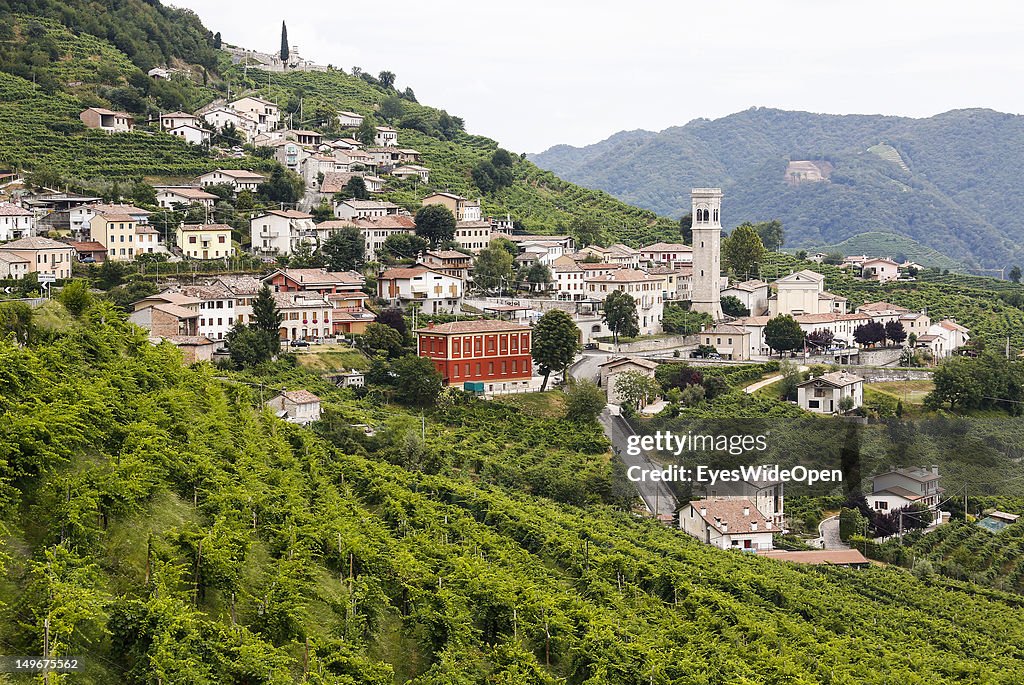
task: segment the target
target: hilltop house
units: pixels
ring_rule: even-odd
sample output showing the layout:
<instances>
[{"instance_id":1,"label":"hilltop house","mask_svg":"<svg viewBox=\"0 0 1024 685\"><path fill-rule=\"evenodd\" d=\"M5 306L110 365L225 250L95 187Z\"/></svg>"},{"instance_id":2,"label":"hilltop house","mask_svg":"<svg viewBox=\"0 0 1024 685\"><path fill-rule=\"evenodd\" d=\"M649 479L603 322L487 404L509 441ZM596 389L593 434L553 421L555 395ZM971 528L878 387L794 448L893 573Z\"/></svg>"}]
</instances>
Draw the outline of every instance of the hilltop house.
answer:
<instances>
[{"instance_id":1,"label":"hilltop house","mask_svg":"<svg viewBox=\"0 0 1024 685\"><path fill-rule=\"evenodd\" d=\"M679 511L679 526L683 531L704 543L716 546L721 549L733 549L754 552L773 550L773 534L781 531L748 500L714 499L702 499L687 503Z\"/></svg>"},{"instance_id":2,"label":"hilltop house","mask_svg":"<svg viewBox=\"0 0 1024 685\"><path fill-rule=\"evenodd\" d=\"M301 390L291 391L283 390L265 404L275 412L276 416L292 423L307 425L319 419L321 415L320 398L307 390Z\"/></svg>"},{"instance_id":3,"label":"hilltop house","mask_svg":"<svg viewBox=\"0 0 1024 685\"><path fill-rule=\"evenodd\" d=\"M353 112L343 110L338 112L337 118L338 128L358 128L361 124L364 118L363 116Z\"/></svg>"},{"instance_id":4,"label":"hilltop house","mask_svg":"<svg viewBox=\"0 0 1024 685\"><path fill-rule=\"evenodd\" d=\"M199 126L190 124L183 124L170 129L165 129L168 134L178 137L193 145L200 145L209 144L211 140L211 132L208 130Z\"/></svg>"},{"instance_id":5,"label":"hilltop house","mask_svg":"<svg viewBox=\"0 0 1024 685\"><path fill-rule=\"evenodd\" d=\"M933 465L930 469L925 467L900 468L871 477L872 491L866 498L870 508L877 511L889 511L913 505L920 505L934 511L938 520L939 514L937 508L944 491L939 485L940 477L938 466Z\"/></svg>"},{"instance_id":6,"label":"hilltop house","mask_svg":"<svg viewBox=\"0 0 1024 685\"><path fill-rule=\"evenodd\" d=\"M10 202L0 201L0 242L27 237L32 234L34 225L34 215L31 211Z\"/></svg>"},{"instance_id":7,"label":"hilltop house","mask_svg":"<svg viewBox=\"0 0 1024 685\"><path fill-rule=\"evenodd\" d=\"M425 167L413 164L396 167L389 172L393 176L406 179L411 178L415 179L424 184L428 184L430 170Z\"/></svg>"},{"instance_id":8,"label":"hilltop house","mask_svg":"<svg viewBox=\"0 0 1024 685\"><path fill-rule=\"evenodd\" d=\"M396 214L379 216L372 218L356 218L353 222L360 232L363 240L364 248L364 256L367 261L378 261L379 253L388 237L392 235L401 234L413 235L415 231L415 222L411 216ZM413 258L417 255L404 255L409 258Z\"/></svg>"},{"instance_id":9,"label":"hilltop house","mask_svg":"<svg viewBox=\"0 0 1024 685\"><path fill-rule=\"evenodd\" d=\"M600 373L600 385L605 391L607 403L617 405L621 404L621 400L615 388L616 381L620 374L627 372L639 373L652 379L658 366L657 362L639 357L615 357L599 365Z\"/></svg>"},{"instance_id":10,"label":"hilltop house","mask_svg":"<svg viewBox=\"0 0 1024 685\"><path fill-rule=\"evenodd\" d=\"M109 133L119 133L132 131L134 126L134 120L132 116L123 112L117 112L103 108L90 107L80 112L80 119L86 127L93 129L99 129Z\"/></svg>"},{"instance_id":11,"label":"hilltop house","mask_svg":"<svg viewBox=\"0 0 1024 685\"><path fill-rule=\"evenodd\" d=\"M899 264L891 259L885 258L873 258L865 260L861 264L861 274L863 278L877 281L882 283L890 281L896 281L899 277Z\"/></svg>"},{"instance_id":12,"label":"hilltop house","mask_svg":"<svg viewBox=\"0 0 1024 685\"><path fill-rule=\"evenodd\" d=\"M482 221L480 200L473 201L458 195L446 192L436 192L424 198L421 203L423 207L437 203L446 207L453 213L457 222Z\"/></svg>"},{"instance_id":13,"label":"hilltop house","mask_svg":"<svg viewBox=\"0 0 1024 685\"><path fill-rule=\"evenodd\" d=\"M403 305L414 302L419 304L425 313L454 313L460 310L463 293L463 283L462 279L424 267L394 268L382 271L378 278L378 296L397 305Z\"/></svg>"},{"instance_id":14,"label":"hilltop house","mask_svg":"<svg viewBox=\"0 0 1024 685\"><path fill-rule=\"evenodd\" d=\"M466 383L479 384L476 389L486 392L528 389L532 376L531 337L533 332L529 326L506 321L484 319L433 325L416 330L418 355L430 358L448 386Z\"/></svg>"},{"instance_id":15,"label":"hilltop house","mask_svg":"<svg viewBox=\"0 0 1024 685\"><path fill-rule=\"evenodd\" d=\"M651 264L673 266L680 264L692 264L693 258L693 248L681 243L671 243L659 242L640 248L640 259Z\"/></svg>"},{"instance_id":16,"label":"hilltop house","mask_svg":"<svg viewBox=\"0 0 1024 685\"><path fill-rule=\"evenodd\" d=\"M850 400L849 410L855 409L863 405L863 389L864 381L861 377L844 372L825 373L821 376L809 379L798 384L798 404L803 410L819 413L835 413L841 411L841 405L845 398Z\"/></svg>"},{"instance_id":17,"label":"hilltop house","mask_svg":"<svg viewBox=\"0 0 1024 685\"><path fill-rule=\"evenodd\" d=\"M19 277L31 273L37 273L41 276L51 276L57 279L66 279L71 277L74 258L74 249L67 244L43 237L28 236L0 245L0 273L5 273L5 277Z\"/></svg>"},{"instance_id":18,"label":"hilltop house","mask_svg":"<svg viewBox=\"0 0 1024 685\"><path fill-rule=\"evenodd\" d=\"M287 210L270 210L250 220L250 234L253 253L262 258L271 260L280 255L290 255L302 244L313 246L317 237L312 214L289 209Z\"/></svg>"},{"instance_id":19,"label":"hilltop house","mask_svg":"<svg viewBox=\"0 0 1024 685\"><path fill-rule=\"evenodd\" d=\"M375 219L398 214L401 208L396 204L389 202L380 202L368 200L346 199L334 204L334 214L336 218L345 220L362 219Z\"/></svg>"},{"instance_id":20,"label":"hilltop house","mask_svg":"<svg viewBox=\"0 0 1024 685\"><path fill-rule=\"evenodd\" d=\"M393 128L385 126L377 126L374 140L376 147L392 147L398 145L398 132Z\"/></svg>"},{"instance_id":21,"label":"hilltop house","mask_svg":"<svg viewBox=\"0 0 1024 685\"><path fill-rule=\"evenodd\" d=\"M165 209L174 209L175 205L188 205L198 204L211 210L219 197L194 186L155 186L156 196L158 206Z\"/></svg>"},{"instance_id":22,"label":"hilltop house","mask_svg":"<svg viewBox=\"0 0 1024 685\"><path fill-rule=\"evenodd\" d=\"M276 104L255 96L246 96L230 103L231 108L246 115L256 121L256 133L265 133L278 127L280 119L280 109Z\"/></svg>"},{"instance_id":23,"label":"hilltop house","mask_svg":"<svg viewBox=\"0 0 1024 685\"><path fill-rule=\"evenodd\" d=\"M194 182L198 185L204 187L223 184L230 185L235 194L244 190L255 192L260 184L266 179L260 174L246 170L227 170L219 169L199 176Z\"/></svg>"},{"instance_id":24,"label":"hilltop house","mask_svg":"<svg viewBox=\"0 0 1024 685\"><path fill-rule=\"evenodd\" d=\"M201 260L227 258L234 255L234 248L232 242L232 230L230 226L225 224L183 224L176 229L176 242L184 257Z\"/></svg>"}]
</instances>

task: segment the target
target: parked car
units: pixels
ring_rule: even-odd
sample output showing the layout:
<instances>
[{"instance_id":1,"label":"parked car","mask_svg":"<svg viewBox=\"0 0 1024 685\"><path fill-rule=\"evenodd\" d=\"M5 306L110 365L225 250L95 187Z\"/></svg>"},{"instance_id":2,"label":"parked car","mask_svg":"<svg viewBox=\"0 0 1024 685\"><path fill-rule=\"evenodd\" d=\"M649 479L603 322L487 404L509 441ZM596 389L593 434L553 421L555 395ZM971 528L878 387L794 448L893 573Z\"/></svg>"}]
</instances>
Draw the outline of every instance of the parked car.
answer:
<instances>
[{"instance_id":1,"label":"parked car","mask_svg":"<svg viewBox=\"0 0 1024 685\"><path fill-rule=\"evenodd\" d=\"M290 347L305 348L310 348L310 343L305 340L294 340L290 342Z\"/></svg>"},{"instance_id":2,"label":"parked car","mask_svg":"<svg viewBox=\"0 0 1024 685\"><path fill-rule=\"evenodd\" d=\"M597 343L589 342L591 343L587 343L582 347L586 350L591 350L598 349L598 347Z\"/></svg>"}]
</instances>

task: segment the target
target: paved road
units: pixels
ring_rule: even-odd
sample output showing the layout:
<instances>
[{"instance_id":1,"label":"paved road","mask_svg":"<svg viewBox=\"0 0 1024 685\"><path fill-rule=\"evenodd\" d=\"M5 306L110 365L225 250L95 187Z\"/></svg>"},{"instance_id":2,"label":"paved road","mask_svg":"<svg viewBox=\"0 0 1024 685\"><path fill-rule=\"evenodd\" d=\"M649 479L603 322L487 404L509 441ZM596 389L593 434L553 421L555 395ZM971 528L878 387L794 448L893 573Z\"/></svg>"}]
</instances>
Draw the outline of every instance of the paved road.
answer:
<instances>
[{"instance_id":1,"label":"paved road","mask_svg":"<svg viewBox=\"0 0 1024 685\"><path fill-rule=\"evenodd\" d=\"M638 466L645 470L661 470L661 465L644 452L637 455L630 455L627 450L627 440L634 432L626 421L606 407L602 412L599 418L605 433L612 444L614 451L627 467ZM661 481L634 482L634 484L647 509L661 519L671 519L677 507L676 499L666 484Z\"/></svg>"},{"instance_id":2,"label":"paved road","mask_svg":"<svg viewBox=\"0 0 1024 685\"><path fill-rule=\"evenodd\" d=\"M586 351L581 358L571 369L572 376L578 380L586 379L596 382L598 381L600 372L599 366L609 360L613 355L610 353L594 351Z\"/></svg>"},{"instance_id":3,"label":"paved road","mask_svg":"<svg viewBox=\"0 0 1024 685\"><path fill-rule=\"evenodd\" d=\"M834 550L849 549L849 545L845 543L840 539L839 530L839 516L832 516L822 521L818 526L819 534L818 538L809 542L812 546L828 550Z\"/></svg>"},{"instance_id":4,"label":"paved road","mask_svg":"<svg viewBox=\"0 0 1024 685\"><path fill-rule=\"evenodd\" d=\"M783 379L783 374L778 374L753 383L744 388L744 392L748 394L752 394L758 390L766 386ZM802 365L798 367L798 371L802 373L808 370L808 367Z\"/></svg>"}]
</instances>

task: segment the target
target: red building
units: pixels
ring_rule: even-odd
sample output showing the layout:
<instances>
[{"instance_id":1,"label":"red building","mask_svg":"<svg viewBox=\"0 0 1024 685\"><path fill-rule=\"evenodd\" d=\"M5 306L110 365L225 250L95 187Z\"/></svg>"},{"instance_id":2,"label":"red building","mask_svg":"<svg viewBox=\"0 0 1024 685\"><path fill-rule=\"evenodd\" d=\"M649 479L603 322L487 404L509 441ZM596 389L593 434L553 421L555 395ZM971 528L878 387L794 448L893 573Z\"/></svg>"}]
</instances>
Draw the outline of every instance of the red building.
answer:
<instances>
[{"instance_id":1,"label":"red building","mask_svg":"<svg viewBox=\"0 0 1024 685\"><path fill-rule=\"evenodd\" d=\"M446 385L460 385L467 382L484 383L484 392L528 388L532 374L531 340L532 330L529 326L499 320L475 320L433 325L417 330L419 355L433 360Z\"/></svg>"}]
</instances>

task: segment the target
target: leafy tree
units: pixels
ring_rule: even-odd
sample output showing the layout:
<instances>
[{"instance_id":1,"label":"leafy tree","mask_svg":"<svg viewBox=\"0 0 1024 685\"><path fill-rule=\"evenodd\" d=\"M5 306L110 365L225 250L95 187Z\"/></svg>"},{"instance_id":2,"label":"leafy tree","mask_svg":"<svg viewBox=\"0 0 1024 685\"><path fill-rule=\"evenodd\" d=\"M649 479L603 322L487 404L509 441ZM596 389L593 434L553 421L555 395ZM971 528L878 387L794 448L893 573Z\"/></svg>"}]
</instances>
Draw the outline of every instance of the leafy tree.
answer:
<instances>
[{"instance_id":1,"label":"leafy tree","mask_svg":"<svg viewBox=\"0 0 1024 685\"><path fill-rule=\"evenodd\" d=\"M492 243L487 247L480 251L475 258L473 269L473 282L475 287L486 293L509 288L512 283L513 273L513 260L510 254L499 246Z\"/></svg>"},{"instance_id":2,"label":"leafy tree","mask_svg":"<svg viewBox=\"0 0 1024 685\"><path fill-rule=\"evenodd\" d=\"M784 230L781 222L776 220L766 222L762 222L755 225L755 229L759 236L765 249L771 251L776 252L780 250L783 245L784 239Z\"/></svg>"},{"instance_id":3,"label":"leafy tree","mask_svg":"<svg viewBox=\"0 0 1024 685\"><path fill-rule=\"evenodd\" d=\"M447 207L439 204L430 204L420 208L415 215L415 227L416 235L423 237L434 247L443 242L454 238L456 223L455 217Z\"/></svg>"},{"instance_id":4,"label":"leafy tree","mask_svg":"<svg viewBox=\"0 0 1024 685\"><path fill-rule=\"evenodd\" d=\"M885 327L881 322L874 321L856 327L853 333L854 341L863 346L878 344L885 340Z\"/></svg>"},{"instance_id":5,"label":"leafy tree","mask_svg":"<svg viewBox=\"0 0 1024 685\"><path fill-rule=\"evenodd\" d=\"M27 345L32 341L34 328L33 323L32 308L26 302L0 302L0 331L4 336L12 335L15 341L22 345Z\"/></svg>"},{"instance_id":6,"label":"leafy tree","mask_svg":"<svg viewBox=\"0 0 1024 685\"><path fill-rule=\"evenodd\" d=\"M287 29L284 21L282 21L280 55L281 62L287 62L290 56L290 51L288 39Z\"/></svg>"},{"instance_id":7,"label":"leafy tree","mask_svg":"<svg viewBox=\"0 0 1024 685\"><path fill-rule=\"evenodd\" d=\"M1020 265L1014 265L1009 272L1009 280L1015 283L1020 283L1022 276L1022 271Z\"/></svg>"},{"instance_id":8,"label":"leafy tree","mask_svg":"<svg viewBox=\"0 0 1024 685\"><path fill-rule=\"evenodd\" d=\"M616 346L620 336L631 338L639 335L639 321L634 298L629 293L617 290L610 293L605 299L603 305L603 314L602 318L612 332Z\"/></svg>"},{"instance_id":9,"label":"leafy tree","mask_svg":"<svg viewBox=\"0 0 1024 685\"><path fill-rule=\"evenodd\" d=\"M402 233L397 233L387 236L381 248L377 251L378 256L391 261L408 260L415 260L429 248L426 240L420 236Z\"/></svg>"},{"instance_id":10,"label":"leafy tree","mask_svg":"<svg viewBox=\"0 0 1024 685\"><path fill-rule=\"evenodd\" d=\"M735 317L745 317L750 315L750 310L746 308L738 298L730 295L721 298L721 304L723 313L728 316Z\"/></svg>"},{"instance_id":11,"label":"leafy tree","mask_svg":"<svg viewBox=\"0 0 1024 685\"><path fill-rule=\"evenodd\" d=\"M578 248L581 248L592 245L602 245L603 241L602 232L598 223L591 215L579 217L574 217L569 226L569 232L575 240Z\"/></svg>"},{"instance_id":12,"label":"leafy tree","mask_svg":"<svg viewBox=\"0 0 1024 685\"><path fill-rule=\"evenodd\" d=\"M579 329L568 314L561 310L550 310L540 317L534 327L532 343L532 356L544 378L541 388L542 393L546 388L551 371L564 372L581 350Z\"/></svg>"},{"instance_id":13,"label":"leafy tree","mask_svg":"<svg viewBox=\"0 0 1024 685\"><path fill-rule=\"evenodd\" d=\"M705 329L713 323L712 317L707 312L698 312L687 309L675 302L670 302L665 304L662 321L663 330L668 333L687 334L695 333Z\"/></svg>"},{"instance_id":14,"label":"leafy tree","mask_svg":"<svg viewBox=\"0 0 1024 685\"><path fill-rule=\"evenodd\" d=\"M544 290L547 285L552 282L552 274L549 267L539 262L535 262L526 270L526 280L532 286L539 286L539 290Z\"/></svg>"},{"instance_id":15,"label":"leafy tree","mask_svg":"<svg viewBox=\"0 0 1024 685\"><path fill-rule=\"evenodd\" d=\"M304 180L294 172L286 169L278 164L273 170L268 180L259 184L257 192L264 200L275 203L294 204L303 196L305 188Z\"/></svg>"},{"instance_id":16,"label":"leafy tree","mask_svg":"<svg viewBox=\"0 0 1024 685\"><path fill-rule=\"evenodd\" d=\"M581 380L571 383L565 391L565 418L570 421L585 423L595 421L606 405L605 392L593 382L588 380Z\"/></svg>"},{"instance_id":17,"label":"leafy tree","mask_svg":"<svg viewBox=\"0 0 1024 685\"><path fill-rule=\"evenodd\" d=\"M139 179L134 182L132 186L131 195L132 200L136 205L152 206L156 206L157 202L156 197L156 191L154 187Z\"/></svg>"},{"instance_id":18,"label":"leafy tree","mask_svg":"<svg viewBox=\"0 0 1024 685\"><path fill-rule=\"evenodd\" d=\"M791 362L785 361L780 363L779 370L782 376L779 387L780 399L788 401L796 401L798 397L798 386L802 379L802 375L799 366Z\"/></svg>"},{"instance_id":19,"label":"leafy tree","mask_svg":"<svg viewBox=\"0 0 1024 685\"><path fill-rule=\"evenodd\" d=\"M355 138L360 141L363 145L370 146L374 144L376 136L376 123L371 116L365 116L355 132Z\"/></svg>"},{"instance_id":20,"label":"leafy tree","mask_svg":"<svg viewBox=\"0 0 1024 685\"><path fill-rule=\"evenodd\" d=\"M320 223L334 219L333 209L329 202L325 199L324 199L310 211L313 216L314 223Z\"/></svg>"},{"instance_id":21,"label":"leafy tree","mask_svg":"<svg viewBox=\"0 0 1024 685\"><path fill-rule=\"evenodd\" d=\"M807 260L808 254L806 250L801 249L796 252L795 255L797 259L802 261Z\"/></svg>"},{"instance_id":22,"label":"leafy tree","mask_svg":"<svg viewBox=\"0 0 1024 685\"><path fill-rule=\"evenodd\" d=\"M362 261L364 252L364 243L362 235L359 229L354 227L346 227L332 233L319 249L320 254L324 262L324 266L331 271L347 271L356 269Z\"/></svg>"},{"instance_id":23,"label":"leafy tree","mask_svg":"<svg viewBox=\"0 0 1024 685\"><path fill-rule=\"evenodd\" d=\"M897 345L901 345L907 338L907 334L904 327L900 321L896 320L893 320L886 323L884 327L885 334L885 338Z\"/></svg>"},{"instance_id":24,"label":"leafy tree","mask_svg":"<svg viewBox=\"0 0 1024 685\"><path fill-rule=\"evenodd\" d=\"M65 284L59 293L57 298L72 315L79 316L92 304L94 300L90 290L88 281L83 279L75 279Z\"/></svg>"},{"instance_id":25,"label":"leafy tree","mask_svg":"<svg viewBox=\"0 0 1024 685\"><path fill-rule=\"evenodd\" d=\"M252 305L252 324L255 329L273 335L274 339L278 338L280 328L283 319L268 285L264 284L260 289Z\"/></svg>"},{"instance_id":26,"label":"leafy tree","mask_svg":"<svg viewBox=\"0 0 1024 685\"><path fill-rule=\"evenodd\" d=\"M418 102L415 95L414 90L410 87L406 87L401 96L406 100L414 103Z\"/></svg>"},{"instance_id":27,"label":"leafy tree","mask_svg":"<svg viewBox=\"0 0 1024 685\"><path fill-rule=\"evenodd\" d=\"M693 222L692 213L687 213L680 218L679 223L679 230L684 243L692 245L693 240L692 225Z\"/></svg>"},{"instance_id":28,"label":"leafy tree","mask_svg":"<svg viewBox=\"0 0 1024 685\"><path fill-rule=\"evenodd\" d=\"M400 403L416 406L430 406L435 402L443 387L443 380L441 375L436 369L433 362L429 358L413 355L405 355L395 360L391 366L391 371L395 374L394 385L402 391L395 397Z\"/></svg>"},{"instance_id":29,"label":"leafy tree","mask_svg":"<svg viewBox=\"0 0 1024 685\"><path fill-rule=\"evenodd\" d=\"M381 86L386 89L393 89L396 77L394 73L386 70L380 72L378 76L378 80Z\"/></svg>"},{"instance_id":30,"label":"leafy tree","mask_svg":"<svg viewBox=\"0 0 1024 685\"><path fill-rule=\"evenodd\" d=\"M395 307L384 308L376 317L374 321L378 324L390 327L399 333L404 341L407 333L407 325L402 309Z\"/></svg>"},{"instance_id":31,"label":"leafy tree","mask_svg":"<svg viewBox=\"0 0 1024 685\"><path fill-rule=\"evenodd\" d=\"M514 259L518 256L519 252L518 246L510 240L502 236L499 236L490 241L489 246L497 246L509 253L510 256Z\"/></svg>"},{"instance_id":32,"label":"leafy tree","mask_svg":"<svg viewBox=\"0 0 1024 685\"><path fill-rule=\"evenodd\" d=\"M280 345L277 332L271 333L261 330L254 325L249 325L238 323L228 332L225 341L233 367L240 370L253 367L265 362L270 361L279 350Z\"/></svg>"},{"instance_id":33,"label":"leafy tree","mask_svg":"<svg viewBox=\"0 0 1024 685\"><path fill-rule=\"evenodd\" d=\"M402 98L396 94L388 97L380 104L379 113L381 117L390 122L396 121L403 115L405 108Z\"/></svg>"},{"instance_id":34,"label":"leafy tree","mask_svg":"<svg viewBox=\"0 0 1024 685\"><path fill-rule=\"evenodd\" d=\"M723 241L722 250L722 260L730 272L739 276L750 277L757 275L764 256L765 250L760 237L752 224L744 223L738 227Z\"/></svg>"},{"instance_id":35,"label":"leafy tree","mask_svg":"<svg viewBox=\"0 0 1024 685\"><path fill-rule=\"evenodd\" d=\"M291 268L317 268L323 266L323 262L322 255L313 251L313 245L309 242L304 241L299 243L293 250L291 255L286 257L278 257L283 261L287 260L287 265Z\"/></svg>"},{"instance_id":36,"label":"leafy tree","mask_svg":"<svg viewBox=\"0 0 1024 685\"><path fill-rule=\"evenodd\" d=\"M515 163L515 157L507 149L499 148L492 154L491 163L497 168L512 168Z\"/></svg>"},{"instance_id":37,"label":"leafy tree","mask_svg":"<svg viewBox=\"0 0 1024 685\"><path fill-rule=\"evenodd\" d=\"M127 274L127 267L125 263L111 260L105 260L98 272L98 284L101 289L108 290L123 283Z\"/></svg>"},{"instance_id":38,"label":"leafy tree","mask_svg":"<svg viewBox=\"0 0 1024 685\"><path fill-rule=\"evenodd\" d=\"M798 322L790 315L782 315L771 319L766 323L764 334L765 343L772 349L780 353L780 358L784 352L800 349L804 342L804 334Z\"/></svg>"},{"instance_id":39,"label":"leafy tree","mask_svg":"<svg viewBox=\"0 0 1024 685\"><path fill-rule=\"evenodd\" d=\"M343 193L344 199L355 199L366 200L370 199L370 193L366 185L365 180L362 176L353 176L346 182Z\"/></svg>"},{"instance_id":40,"label":"leafy tree","mask_svg":"<svg viewBox=\"0 0 1024 685\"><path fill-rule=\"evenodd\" d=\"M389 358L393 358L402 354L403 350L404 336L391 326L375 322L367 325L365 333L360 337L359 346L370 356L381 354Z\"/></svg>"},{"instance_id":41,"label":"leafy tree","mask_svg":"<svg viewBox=\"0 0 1024 685\"><path fill-rule=\"evenodd\" d=\"M615 384L615 391L622 404L631 407L634 411L642 408L655 401L661 391L660 387L655 379L638 371L627 371L616 375Z\"/></svg>"},{"instance_id":42,"label":"leafy tree","mask_svg":"<svg viewBox=\"0 0 1024 685\"><path fill-rule=\"evenodd\" d=\"M807 334L806 339L809 346L816 350L820 350L827 349L832 343L834 339L834 333L829 329L817 329Z\"/></svg>"},{"instance_id":43,"label":"leafy tree","mask_svg":"<svg viewBox=\"0 0 1024 685\"><path fill-rule=\"evenodd\" d=\"M471 176L474 183L479 190L485 194L489 194L497 188L496 176L497 172L492 163L485 160L480 162L472 169Z\"/></svg>"},{"instance_id":44,"label":"leafy tree","mask_svg":"<svg viewBox=\"0 0 1024 685\"><path fill-rule=\"evenodd\" d=\"M830 265L839 265L844 261L845 257L842 252L837 252L833 251L826 254L822 261L822 263Z\"/></svg>"}]
</instances>

